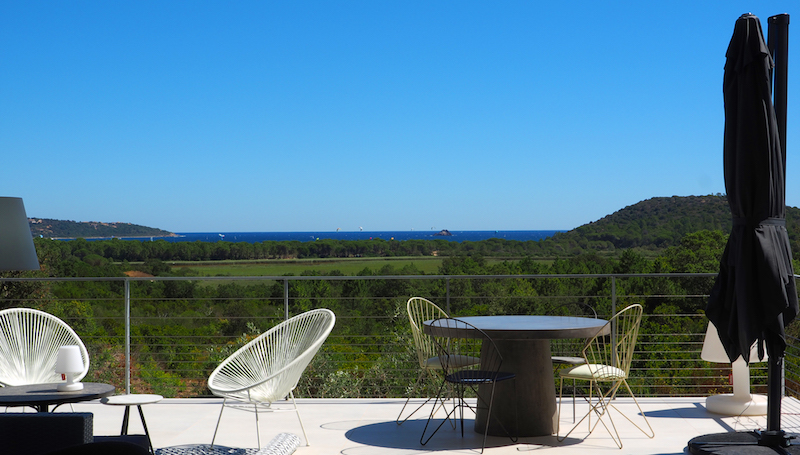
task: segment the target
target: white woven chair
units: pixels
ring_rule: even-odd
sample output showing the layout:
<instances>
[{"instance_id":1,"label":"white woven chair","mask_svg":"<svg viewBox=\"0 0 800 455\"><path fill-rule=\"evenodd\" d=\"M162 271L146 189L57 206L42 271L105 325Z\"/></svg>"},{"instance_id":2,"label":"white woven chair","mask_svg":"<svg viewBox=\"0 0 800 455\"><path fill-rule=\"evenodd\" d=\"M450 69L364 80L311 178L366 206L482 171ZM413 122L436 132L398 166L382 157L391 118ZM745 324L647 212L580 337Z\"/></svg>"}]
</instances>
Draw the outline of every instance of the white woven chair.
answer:
<instances>
[{"instance_id":1,"label":"white woven chair","mask_svg":"<svg viewBox=\"0 0 800 455\"><path fill-rule=\"evenodd\" d=\"M82 356L84 370L73 379L77 382L87 375L90 362L86 347L76 333L65 323L57 317L38 310L25 308L14 308L0 311L0 386L10 386L62 382L61 376L55 373L56 360L59 347L69 345L78 345Z\"/></svg>"},{"instance_id":2,"label":"white woven chair","mask_svg":"<svg viewBox=\"0 0 800 455\"><path fill-rule=\"evenodd\" d=\"M335 322L335 314L327 309L317 309L298 315L277 325L242 347L220 364L211 374L208 381L208 387L213 394L224 398L211 446L213 447L224 407L237 405L229 404L229 400L242 403L252 404L256 418L256 432L259 449L261 448L258 426L258 415L259 407L269 411L281 410L269 406L275 401L290 397L294 408L285 410L296 412L307 446L308 439L294 399L293 392L302 374L332 330Z\"/></svg>"}]
</instances>

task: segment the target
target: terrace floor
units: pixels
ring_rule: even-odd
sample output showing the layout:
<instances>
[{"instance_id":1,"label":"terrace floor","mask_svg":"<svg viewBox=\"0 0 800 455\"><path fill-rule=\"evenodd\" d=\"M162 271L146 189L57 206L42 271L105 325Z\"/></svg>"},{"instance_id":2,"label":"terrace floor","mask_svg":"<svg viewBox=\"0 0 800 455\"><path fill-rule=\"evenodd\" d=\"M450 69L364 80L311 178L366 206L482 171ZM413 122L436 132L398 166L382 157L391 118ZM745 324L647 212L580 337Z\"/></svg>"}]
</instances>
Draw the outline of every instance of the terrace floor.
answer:
<instances>
[{"instance_id":1,"label":"terrace floor","mask_svg":"<svg viewBox=\"0 0 800 455\"><path fill-rule=\"evenodd\" d=\"M301 455L333 454L356 455L399 455L429 453L448 454L480 453L481 437L472 431L472 419L467 422L465 438L446 424L425 447L419 444L419 438L426 416L418 415L419 420L410 420L399 427L394 420L403 404L403 399L299 399L297 403L312 445L299 447L295 453ZM531 453L583 454L588 452L615 454L684 454L688 439L705 434L766 428L766 417L726 417L706 412L703 398L643 398L639 400L655 430L655 438L649 439L622 418L614 419L623 438L624 449L618 449L602 427L584 440L585 430L560 444L554 436L521 439L517 444L506 438L489 437L485 453L490 455ZM158 403L142 406L155 448L210 443L220 409L221 400L212 398L166 399ZM233 448L256 448L255 420L252 412L226 408L216 444ZM119 435L124 408L89 402L74 405L75 411L94 413L94 435ZM286 432L303 437L298 421L293 413L259 414L262 443L266 443L279 433ZM782 404L782 429L792 432L800 432L800 401L787 397ZM629 398L618 398L617 403L626 414L638 417L638 412ZM141 433L138 413L132 408L130 433ZM571 428L571 409L565 408L562 424Z\"/></svg>"}]
</instances>

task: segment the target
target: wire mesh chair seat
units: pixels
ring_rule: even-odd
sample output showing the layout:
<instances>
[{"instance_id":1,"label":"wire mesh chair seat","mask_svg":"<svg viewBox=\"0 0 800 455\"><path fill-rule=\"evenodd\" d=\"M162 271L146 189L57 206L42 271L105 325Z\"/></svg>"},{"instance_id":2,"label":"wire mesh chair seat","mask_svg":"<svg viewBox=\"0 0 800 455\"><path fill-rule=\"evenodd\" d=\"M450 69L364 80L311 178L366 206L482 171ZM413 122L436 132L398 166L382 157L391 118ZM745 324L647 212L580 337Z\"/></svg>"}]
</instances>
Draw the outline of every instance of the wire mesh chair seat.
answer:
<instances>
[{"instance_id":1,"label":"wire mesh chair seat","mask_svg":"<svg viewBox=\"0 0 800 455\"><path fill-rule=\"evenodd\" d=\"M46 312L27 308L13 308L0 311L0 386L11 386L62 382L61 376L55 372L58 351L61 346L74 345L79 347L83 363L83 370L73 378L77 382L84 378L88 372L90 363L88 352L83 342L73 329L60 319Z\"/></svg>"},{"instance_id":2,"label":"wire mesh chair seat","mask_svg":"<svg viewBox=\"0 0 800 455\"><path fill-rule=\"evenodd\" d=\"M401 425L434 398L429 396L415 409L402 419L401 418L411 399L411 395L423 381L427 377L435 381L441 380L444 368L438 353L438 349L433 338L422 331L423 321L449 317L445 311L429 300L419 297L412 297L407 302L407 311L420 370L415 383L409 391L407 399L396 419L396 424ZM473 356L455 356L450 359L453 368L461 368L479 364L481 359Z\"/></svg>"},{"instance_id":3,"label":"wire mesh chair seat","mask_svg":"<svg viewBox=\"0 0 800 455\"><path fill-rule=\"evenodd\" d=\"M296 412L307 446L308 440L293 394L302 374L329 335L335 323L335 314L327 309L316 309L296 316L282 322L243 346L221 363L211 374L208 381L208 388L213 394L224 398L212 441L212 448L216 437L224 408L248 405L256 414L256 432L259 449L261 448L258 426L258 408L275 411L280 410L270 407L273 402L289 397L294 408L286 410Z\"/></svg>"},{"instance_id":4,"label":"wire mesh chair seat","mask_svg":"<svg viewBox=\"0 0 800 455\"><path fill-rule=\"evenodd\" d=\"M426 437L427 432L437 408L436 401L420 438L420 442L423 446L435 435L447 420L449 420L458 409L462 438L464 434L464 408L470 409L477 415L481 409L485 409L486 417L481 453L484 451L492 413L495 388L497 383L516 379L516 374L502 370L503 359L494 341L482 330L462 320L451 318L441 318L434 321L434 325L447 328L448 338L434 337L442 363L444 375L436 400L443 403L447 399L444 395L447 385L453 385L457 393L457 403L442 422ZM499 418L495 420L513 442L517 442L517 420L515 406L514 421L514 432L510 432ZM477 398L474 409L464 398L468 388ZM480 358L480 364L475 364L464 367L463 356ZM488 386L488 398L486 389Z\"/></svg>"},{"instance_id":5,"label":"wire mesh chair seat","mask_svg":"<svg viewBox=\"0 0 800 455\"><path fill-rule=\"evenodd\" d=\"M562 436L560 432L560 425L557 432L559 442L565 440L583 421L591 418L594 413L598 419L592 424L590 419L588 438L600 422L607 431L617 446L622 449L622 441L611 414L612 409L621 415L649 438L654 438L654 431L631 389L627 381L629 374L643 311L642 305L634 304L623 309L610 319L606 326L610 328L609 335L600 335L606 331L604 326L595 337L588 339L582 351L585 363L560 371L560 383L558 417L560 423L561 403L564 379L570 379L589 382L589 396L585 397L589 405L589 410L575 426ZM633 399L646 425L649 432L619 410L612 402L623 385Z\"/></svg>"}]
</instances>

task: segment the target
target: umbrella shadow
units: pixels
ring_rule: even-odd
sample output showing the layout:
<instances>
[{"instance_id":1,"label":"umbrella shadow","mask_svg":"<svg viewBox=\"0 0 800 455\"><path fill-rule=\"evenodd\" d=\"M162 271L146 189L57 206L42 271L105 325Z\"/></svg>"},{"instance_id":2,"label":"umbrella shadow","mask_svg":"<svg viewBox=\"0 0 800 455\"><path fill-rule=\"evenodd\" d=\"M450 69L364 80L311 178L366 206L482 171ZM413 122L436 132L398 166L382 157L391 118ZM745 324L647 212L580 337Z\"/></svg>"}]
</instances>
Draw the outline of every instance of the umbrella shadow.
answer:
<instances>
[{"instance_id":1,"label":"umbrella shadow","mask_svg":"<svg viewBox=\"0 0 800 455\"><path fill-rule=\"evenodd\" d=\"M696 403L690 407L666 409L646 412L647 418L667 418L690 419L709 419L715 421L725 432L732 432L741 430L748 426L741 420L751 420L752 425L748 425L754 428L759 427L759 423L751 419L751 416L728 416L712 413L699 403ZM725 419L735 419L735 426L731 426Z\"/></svg>"},{"instance_id":2,"label":"umbrella shadow","mask_svg":"<svg viewBox=\"0 0 800 455\"><path fill-rule=\"evenodd\" d=\"M483 434L474 432L474 420L464 419L464 434L462 438L460 425L454 429L446 423L441 428L424 447L420 442L420 438L425 427L427 419L407 420L403 425L397 425L396 421L382 421L353 428L345 432L345 437L352 442L367 446L379 447L401 451L416 452L421 450L430 451L465 450L473 449L480 451L483 441ZM489 436L486 441L486 448L510 446L521 444L538 444L551 446L568 444L568 442L558 443L555 437L527 438L520 438L519 443L514 443L508 437ZM443 419L435 419L430 422L434 429ZM347 450L351 455L357 453Z\"/></svg>"}]
</instances>

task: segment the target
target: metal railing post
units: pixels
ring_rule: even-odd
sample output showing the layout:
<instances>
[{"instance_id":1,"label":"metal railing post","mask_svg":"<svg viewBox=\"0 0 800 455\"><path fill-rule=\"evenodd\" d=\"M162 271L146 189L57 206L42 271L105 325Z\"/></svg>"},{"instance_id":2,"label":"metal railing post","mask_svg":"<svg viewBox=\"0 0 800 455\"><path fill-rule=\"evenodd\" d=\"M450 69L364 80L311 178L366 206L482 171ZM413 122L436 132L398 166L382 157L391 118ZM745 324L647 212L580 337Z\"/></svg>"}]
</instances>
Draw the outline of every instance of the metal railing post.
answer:
<instances>
[{"instance_id":1,"label":"metal railing post","mask_svg":"<svg viewBox=\"0 0 800 455\"><path fill-rule=\"evenodd\" d=\"M617 313L616 308L616 299L617 301L616 292L616 283L615 276L611 275L611 295L612 299L611 314L612 316Z\"/></svg>"},{"instance_id":2,"label":"metal railing post","mask_svg":"<svg viewBox=\"0 0 800 455\"><path fill-rule=\"evenodd\" d=\"M612 275L611 278L611 295L612 299L611 306L611 317L617 313L616 306L616 277ZM616 321L612 321L611 334L612 342L612 346L616 346ZM617 359L615 354L612 358L612 366L617 366Z\"/></svg>"},{"instance_id":3,"label":"metal railing post","mask_svg":"<svg viewBox=\"0 0 800 455\"><path fill-rule=\"evenodd\" d=\"M446 311L448 315L451 314L450 303L450 277L446 277Z\"/></svg>"},{"instance_id":4,"label":"metal railing post","mask_svg":"<svg viewBox=\"0 0 800 455\"><path fill-rule=\"evenodd\" d=\"M130 306L130 280L126 278L124 282L125 320L125 387L127 395L131 393L131 335Z\"/></svg>"},{"instance_id":5,"label":"metal railing post","mask_svg":"<svg viewBox=\"0 0 800 455\"><path fill-rule=\"evenodd\" d=\"M288 279L284 279L284 312L285 320L289 320L289 283Z\"/></svg>"}]
</instances>

